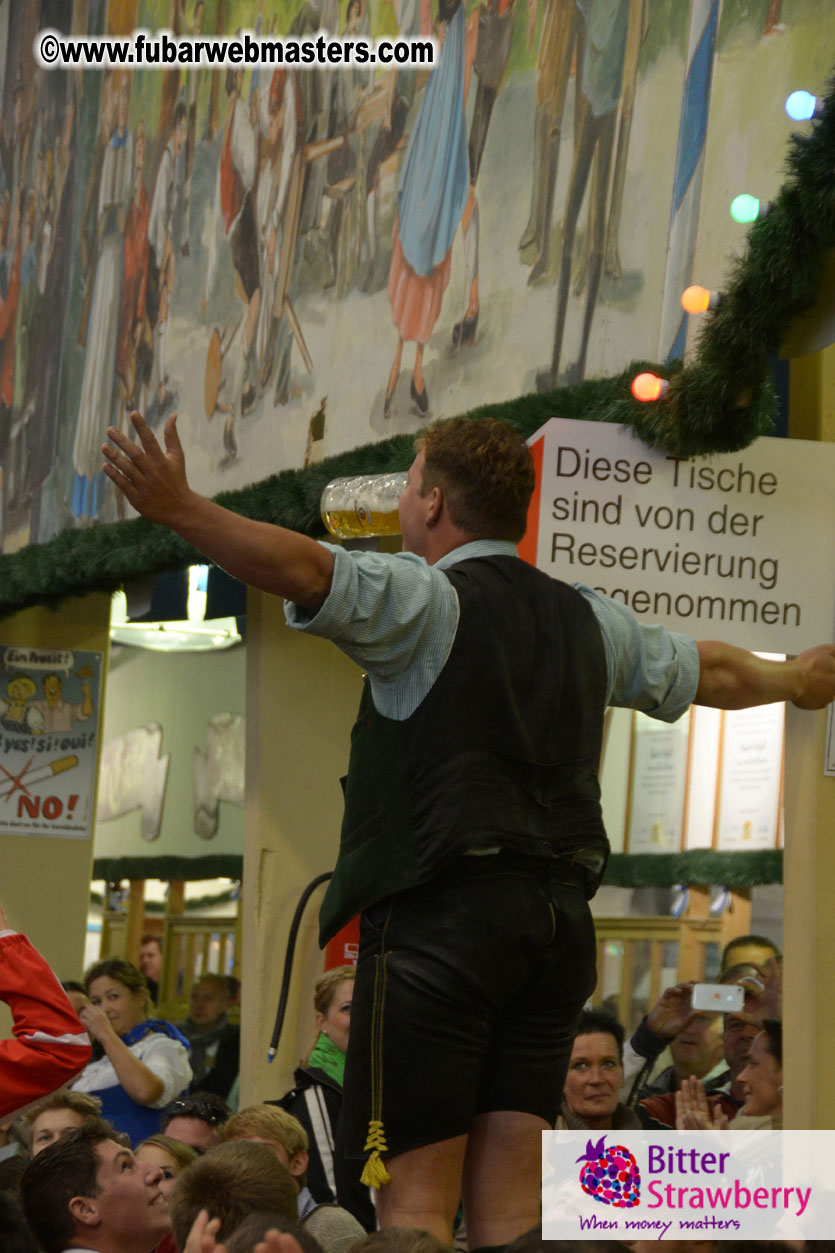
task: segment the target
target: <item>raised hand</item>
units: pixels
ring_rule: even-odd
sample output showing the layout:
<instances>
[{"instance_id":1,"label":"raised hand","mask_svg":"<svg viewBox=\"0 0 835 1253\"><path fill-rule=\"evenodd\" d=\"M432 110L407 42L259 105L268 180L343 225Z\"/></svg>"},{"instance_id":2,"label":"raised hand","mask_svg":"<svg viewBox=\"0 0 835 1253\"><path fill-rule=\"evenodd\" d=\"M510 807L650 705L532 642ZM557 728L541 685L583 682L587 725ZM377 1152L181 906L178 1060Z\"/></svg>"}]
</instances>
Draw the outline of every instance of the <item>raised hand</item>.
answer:
<instances>
[{"instance_id":1,"label":"raised hand","mask_svg":"<svg viewBox=\"0 0 835 1253\"><path fill-rule=\"evenodd\" d=\"M265 1234L263 1240L257 1243L254 1247L253 1253L302 1253L302 1249L295 1237L288 1233L282 1233L275 1229L270 1229Z\"/></svg>"},{"instance_id":2,"label":"raised hand","mask_svg":"<svg viewBox=\"0 0 835 1253\"><path fill-rule=\"evenodd\" d=\"M102 452L107 460L104 471L133 507L148 520L168 524L175 529L187 517L192 495L186 478L185 457L176 428L176 414L170 416L164 427L165 452L142 416L134 410L129 419L138 437L138 444L113 426L106 429L110 443L102 445Z\"/></svg>"},{"instance_id":3,"label":"raised hand","mask_svg":"<svg viewBox=\"0 0 835 1253\"><path fill-rule=\"evenodd\" d=\"M215 1242L222 1221L218 1218L209 1219L208 1211L204 1209L200 1211L192 1226L182 1253L226 1253L225 1245Z\"/></svg>"},{"instance_id":4,"label":"raised hand","mask_svg":"<svg viewBox=\"0 0 835 1253\"><path fill-rule=\"evenodd\" d=\"M683 982L667 989L648 1013L647 1018L647 1025L656 1035L671 1039L680 1031L691 1012L691 1000L692 982Z\"/></svg>"},{"instance_id":5,"label":"raised hand","mask_svg":"<svg viewBox=\"0 0 835 1253\"><path fill-rule=\"evenodd\" d=\"M727 1118L723 1111L716 1105L712 1107L701 1081L692 1075L684 1079L675 1094L676 1114L676 1130L718 1130L727 1129Z\"/></svg>"},{"instance_id":6,"label":"raised hand","mask_svg":"<svg viewBox=\"0 0 835 1253\"><path fill-rule=\"evenodd\" d=\"M102 1042L109 1037L114 1037L116 1033L104 1010L100 1006L87 1003L78 1012L78 1017L91 1037Z\"/></svg>"}]
</instances>

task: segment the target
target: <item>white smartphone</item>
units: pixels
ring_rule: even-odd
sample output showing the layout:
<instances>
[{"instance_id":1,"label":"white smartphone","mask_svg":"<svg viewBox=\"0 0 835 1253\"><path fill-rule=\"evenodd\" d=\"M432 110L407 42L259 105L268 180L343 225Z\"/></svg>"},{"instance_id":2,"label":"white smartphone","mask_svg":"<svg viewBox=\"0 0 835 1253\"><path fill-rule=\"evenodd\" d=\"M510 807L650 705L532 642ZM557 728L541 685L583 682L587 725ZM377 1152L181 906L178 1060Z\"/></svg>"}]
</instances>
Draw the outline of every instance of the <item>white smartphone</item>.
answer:
<instances>
[{"instance_id":1,"label":"white smartphone","mask_svg":"<svg viewBox=\"0 0 835 1253\"><path fill-rule=\"evenodd\" d=\"M745 991L744 987L738 984L719 984L697 983L693 986L691 998L691 1007L695 1009L717 1012L737 1012L743 1009Z\"/></svg>"}]
</instances>

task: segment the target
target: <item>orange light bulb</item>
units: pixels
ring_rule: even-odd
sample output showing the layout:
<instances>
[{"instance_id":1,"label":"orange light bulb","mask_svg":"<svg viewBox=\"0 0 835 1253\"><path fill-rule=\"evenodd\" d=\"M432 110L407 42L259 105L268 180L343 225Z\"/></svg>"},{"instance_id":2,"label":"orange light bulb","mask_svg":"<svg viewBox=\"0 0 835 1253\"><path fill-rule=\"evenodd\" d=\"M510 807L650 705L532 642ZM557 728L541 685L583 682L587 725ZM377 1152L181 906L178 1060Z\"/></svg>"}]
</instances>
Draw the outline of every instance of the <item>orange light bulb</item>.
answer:
<instances>
[{"instance_id":1,"label":"orange light bulb","mask_svg":"<svg viewBox=\"0 0 835 1253\"><path fill-rule=\"evenodd\" d=\"M650 372L645 372L634 377L631 386L632 395L639 401L646 402L657 400L666 392L669 386L668 381L657 376Z\"/></svg>"},{"instance_id":2,"label":"orange light bulb","mask_svg":"<svg viewBox=\"0 0 835 1253\"><path fill-rule=\"evenodd\" d=\"M712 293L707 289L696 284L687 288L682 294L681 303L684 310L691 315L705 312L712 306Z\"/></svg>"}]
</instances>

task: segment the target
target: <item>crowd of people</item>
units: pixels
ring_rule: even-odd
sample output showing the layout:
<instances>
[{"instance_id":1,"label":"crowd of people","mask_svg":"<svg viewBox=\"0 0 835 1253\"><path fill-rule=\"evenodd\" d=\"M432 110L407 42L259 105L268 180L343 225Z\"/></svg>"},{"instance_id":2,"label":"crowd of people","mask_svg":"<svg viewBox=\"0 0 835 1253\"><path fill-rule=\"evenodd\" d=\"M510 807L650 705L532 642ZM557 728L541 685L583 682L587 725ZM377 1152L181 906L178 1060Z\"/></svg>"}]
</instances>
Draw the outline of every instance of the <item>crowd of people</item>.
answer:
<instances>
[{"instance_id":1,"label":"crowd of people","mask_svg":"<svg viewBox=\"0 0 835 1253\"><path fill-rule=\"evenodd\" d=\"M236 1100L240 1029L226 1017L235 990L225 976L209 973L197 977L189 993L189 1014L180 1027L154 1015L147 975L124 958L108 958L91 965L82 981L61 985L27 939L8 928L0 910L0 993L13 1011L16 1037L0 1049L0 1118L21 1114L1 1127L8 1150L0 1164L0 1246L11 1253L48 1253L69 1248L174 1253L203 1249L212 1234L218 1241L237 1236L227 1247L251 1250L271 1227L290 1232L303 1253L345 1253L377 1227L371 1196L348 1171L336 1143L355 969L351 965L328 971L316 984L313 999L315 1032L311 1049L296 1073L296 1086L279 1100L234 1111L224 1098ZM158 937L145 936L139 963L160 986L162 953ZM188 1237L203 1222L210 1235ZM235 1234L245 1221L253 1234Z\"/></svg>"},{"instance_id":2,"label":"crowd of people","mask_svg":"<svg viewBox=\"0 0 835 1253\"><path fill-rule=\"evenodd\" d=\"M215 1089L200 1087L220 1069L227 1097L236 1075L216 1062L231 1026L226 1017L231 991L222 975L202 975L192 986L184 1029L149 1015L150 997L143 972L121 958L97 962L66 992L28 941L7 928L0 912L1 991L15 1014L15 1039L3 1045L3 1117L45 1089L50 1091L3 1130L18 1149L16 1170L0 1172L0 1244L11 1253L61 1253L72 1248L113 1253L350 1253L434 1253L446 1246L426 1232L396 1227L378 1231L373 1197L341 1153L340 1114L355 968L349 965L325 972L313 991L315 1033L311 1050L295 1074L295 1087L281 1098L234 1111ZM725 946L718 982L743 988L742 1010L715 1014L691 1007L692 983L679 983L665 990L626 1041L624 1028L611 1012L586 1006L574 1038L556 1128L579 1130L778 1128L782 1126L782 958L775 945L764 937L742 936ZM518 1242L520 1253L542 1247L536 1230ZM50 1037L39 1029L47 1019L64 1029ZM462 1223L456 1247L468 1247Z\"/></svg>"}]
</instances>

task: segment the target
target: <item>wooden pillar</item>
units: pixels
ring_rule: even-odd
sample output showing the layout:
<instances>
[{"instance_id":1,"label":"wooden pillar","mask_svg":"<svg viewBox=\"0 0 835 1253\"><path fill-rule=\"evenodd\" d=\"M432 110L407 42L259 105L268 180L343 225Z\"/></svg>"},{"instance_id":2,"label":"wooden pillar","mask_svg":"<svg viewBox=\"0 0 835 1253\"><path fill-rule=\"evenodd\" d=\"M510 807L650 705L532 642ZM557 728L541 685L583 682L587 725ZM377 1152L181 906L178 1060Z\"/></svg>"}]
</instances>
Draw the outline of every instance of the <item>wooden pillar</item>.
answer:
<instances>
[{"instance_id":1,"label":"wooden pillar","mask_svg":"<svg viewBox=\"0 0 835 1253\"><path fill-rule=\"evenodd\" d=\"M835 1023L835 1003L831 989L831 963L835 945L835 911L832 904L835 885L835 778L822 776L826 715L806 713L788 705L786 723L784 897L784 1125L790 1129L835 1127L835 1077L831 1047ZM835 347L831 346L821 352L791 362L790 429L792 437L835 441ZM810 536L810 542L833 543L832 535Z\"/></svg>"},{"instance_id":2,"label":"wooden pillar","mask_svg":"<svg viewBox=\"0 0 835 1253\"><path fill-rule=\"evenodd\" d=\"M703 973L702 947L692 929L685 926L682 930L682 935L678 966L678 980L701 980ZM691 884L688 889L688 902L686 914L687 918L699 919L708 917L710 901L710 886L703 884Z\"/></svg>"},{"instance_id":3,"label":"wooden pillar","mask_svg":"<svg viewBox=\"0 0 835 1253\"><path fill-rule=\"evenodd\" d=\"M141 938L145 931L145 879L129 880L129 893L127 917L127 931L125 947L125 953L129 961L138 966Z\"/></svg>"},{"instance_id":4,"label":"wooden pillar","mask_svg":"<svg viewBox=\"0 0 835 1253\"><path fill-rule=\"evenodd\" d=\"M169 881L168 886L168 894L166 904L166 915L177 915L185 912L185 881Z\"/></svg>"},{"instance_id":5,"label":"wooden pillar","mask_svg":"<svg viewBox=\"0 0 835 1253\"><path fill-rule=\"evenodd\" d=\"M339 781L347 767L350 734L361 691L361 671L330 643L297 635L284 625L283 606L277 598L248 592L247 653L246 797L242 935L242 991L241 1106L280 1096L292 1085L293 1070L313 1036L312 987L323 968L323 957L316 940L321 887L310 900L299 935L287 1013L278 1056L271 1066L265 1060L275 1017L290 924L303 890L318 874L333 869L344 805Z\"/></svg>"},{"instance_id":6,"label":"wooden pillar","mask_svg":"<svg viewBox=\"0 0 835 1253\"><path fill-rule=\"evenodd\" d=\"M83 970L92 854L92 840L5 834L0 813L0 895L11 926L26 933L62 979L80 979ZM98 651L103 653L101 700L96 714L100 738L109 637L110 597L102 593L65 601L59 609L35 607L4 617L0 625L0 640L6 645ZM10 1033L4 1030L9 1021L3 1008L0 1036Z\"/></svg>"}]
</instances>

